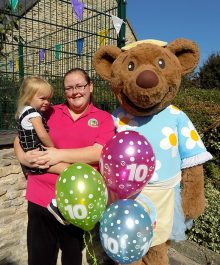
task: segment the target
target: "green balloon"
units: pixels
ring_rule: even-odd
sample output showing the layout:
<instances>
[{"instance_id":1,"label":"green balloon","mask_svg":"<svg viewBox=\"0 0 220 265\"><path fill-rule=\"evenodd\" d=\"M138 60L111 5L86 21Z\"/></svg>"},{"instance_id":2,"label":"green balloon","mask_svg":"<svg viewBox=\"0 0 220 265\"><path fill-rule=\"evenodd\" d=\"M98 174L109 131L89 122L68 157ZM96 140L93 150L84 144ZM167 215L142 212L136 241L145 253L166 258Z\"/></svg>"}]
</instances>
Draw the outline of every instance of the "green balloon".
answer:
<instances>
[{"instance_id":1,"label":"green balloon","mask_svg":"<svg viewBox=\"0 0 220 265\"><path fill-rule=\"evenodd\" d=\"M56 186L56 197L58 208L63 217L70 223L86 231L90 231L100 219L106 209L108 192L103 178L101 174L95 169L91 166L87 164L81 163L75 163L63 171L57 181Z\"/></svg>"}]
</instances>

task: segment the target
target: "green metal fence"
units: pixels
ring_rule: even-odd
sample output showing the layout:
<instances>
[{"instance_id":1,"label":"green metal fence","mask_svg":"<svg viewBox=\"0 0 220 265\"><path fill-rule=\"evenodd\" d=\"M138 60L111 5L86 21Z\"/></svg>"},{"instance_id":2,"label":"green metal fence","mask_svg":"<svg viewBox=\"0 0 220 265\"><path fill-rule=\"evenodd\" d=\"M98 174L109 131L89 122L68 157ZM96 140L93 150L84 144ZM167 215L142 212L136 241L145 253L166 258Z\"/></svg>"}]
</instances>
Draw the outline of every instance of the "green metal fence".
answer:
<instances>
[{"instance_id":1,"label":"green metal fence","mask_svg":"<svg viewBox=\"0 0 220 265\"><path fill-rule=\"evenodd\" d=\"M53 99L53 103L59 103L63 101L63 97L62 78L65 72L74 67L80 67L88 71L95 84L94 99L96 105L109 111L115 108L116 102L108 84L97 77L93 68L92 63L93 54L100 45L107 45L111 44L123 46L125 41L125 24L123 24L118 37L113 25L111 15L117 16L121 18L125 21L126 17L126 0L80 0L39 0L19 0L15 1L7 0L1 0L0 5L0 90L0 130L9 130L15 128L14 116L19 87L24 77L31 75L39 75L46 79L55 87L55 93ZM77 19L71 1L80 3L83 2L84 6L82 14L82 19Z\"/></svg>"}]
</instances>

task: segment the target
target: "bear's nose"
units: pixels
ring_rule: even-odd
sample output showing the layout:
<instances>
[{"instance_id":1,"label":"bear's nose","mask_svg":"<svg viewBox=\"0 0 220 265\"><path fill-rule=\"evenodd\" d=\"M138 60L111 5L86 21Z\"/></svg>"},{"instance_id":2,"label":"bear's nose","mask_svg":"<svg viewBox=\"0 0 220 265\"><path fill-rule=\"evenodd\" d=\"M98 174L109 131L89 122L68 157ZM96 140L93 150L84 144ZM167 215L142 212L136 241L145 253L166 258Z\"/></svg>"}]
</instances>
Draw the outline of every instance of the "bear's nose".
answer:
<instances>
[{"instance_id":1,"label":"bear's nose","mask_svg":"<svg viewBox=\"0 0 220 265\"><path fill-rule=\"evenodd\" d=\"M146 71L141 72L138 76L136 80L137 85L143 88L150 88L155 87L158 83L159 81L157 76L154 72L149 70L144 70Z\"/></svg>"}]
</instances>

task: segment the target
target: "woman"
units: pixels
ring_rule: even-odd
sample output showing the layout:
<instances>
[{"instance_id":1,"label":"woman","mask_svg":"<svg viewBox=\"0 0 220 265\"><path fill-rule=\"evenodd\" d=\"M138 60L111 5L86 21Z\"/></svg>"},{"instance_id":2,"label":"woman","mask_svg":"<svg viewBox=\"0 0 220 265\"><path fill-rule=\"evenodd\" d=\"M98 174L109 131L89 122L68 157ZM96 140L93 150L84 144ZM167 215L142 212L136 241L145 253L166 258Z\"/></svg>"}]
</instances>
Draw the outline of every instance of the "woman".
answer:
<instances>
[{"instance_id":1,"label":"woman","mask_svg":"<svg viewBox=\"0 0 220 265\"><path fill-rule=\"evenodd\" d=\"M69 163L81 162L90 164L98 169L98 163L103 145L114 136L114 125L111 115L94 107L91 101L91 94L93 90L93 86L87 73L83 69L76 68L67 72L64 77L64 91L66 103L51 107L48 113L48 118L47 123L50 129L49 134L56 148L49 148L45 151L39 151L35 150L24 153L19 144L18 139L15 140L15 152L19 161L26 166L31 167L45 168L50 166L50 172L58 172ZM28 229L27 234L28 256L28 265L55 265L57 260L58 249L62 249L62 255L61 259L63 265L81 265L82 260L82 256L81 252L82 248L83 234L82 230L72 225L64 226L58 222L50 213L47 209L47 206L55 196L55 185L58 174L45 173L40 175L28 175L26 197L28 201ZM57 170L57 164L59 169Z\"/></svg>"}]
</instances>

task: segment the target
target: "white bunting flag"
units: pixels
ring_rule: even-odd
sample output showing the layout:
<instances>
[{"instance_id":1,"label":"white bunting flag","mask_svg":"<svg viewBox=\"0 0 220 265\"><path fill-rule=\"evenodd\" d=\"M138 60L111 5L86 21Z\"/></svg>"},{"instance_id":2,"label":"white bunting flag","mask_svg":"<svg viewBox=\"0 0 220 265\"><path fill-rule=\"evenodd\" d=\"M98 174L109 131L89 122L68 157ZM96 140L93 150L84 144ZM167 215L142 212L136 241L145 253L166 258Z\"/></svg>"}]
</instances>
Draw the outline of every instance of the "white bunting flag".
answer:
<instances>
[{"instance_id":1,"label":"white bunting flag","mask_svg":"<svg viewBox=\"0 0 220 265\"><path fill-rule=\"evenodd\" d=\"M120 18L116 16L112 15L111 15L113 23L113 25L117 33L118 35L119 33L123 22L124 24L124 21Z\"/></svg>"}]
</instances>

